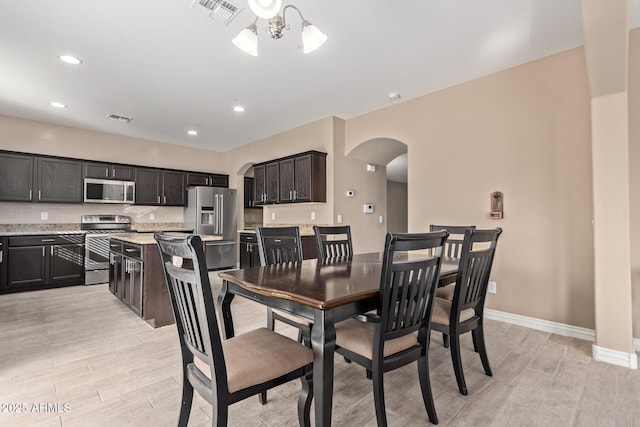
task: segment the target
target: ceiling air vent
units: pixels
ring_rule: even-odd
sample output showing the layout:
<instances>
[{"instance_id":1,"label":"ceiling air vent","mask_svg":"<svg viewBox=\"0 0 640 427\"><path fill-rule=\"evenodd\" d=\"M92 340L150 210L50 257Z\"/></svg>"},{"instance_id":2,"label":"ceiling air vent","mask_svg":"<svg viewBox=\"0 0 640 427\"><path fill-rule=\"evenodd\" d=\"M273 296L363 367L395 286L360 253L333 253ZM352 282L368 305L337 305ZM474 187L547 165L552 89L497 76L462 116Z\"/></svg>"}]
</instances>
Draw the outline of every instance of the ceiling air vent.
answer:
<instances>
[{"instance_id":1,"label":"ceiling air vent","mask_svg":"<svg viewBox=\"0 0 640 427\"><path fill-rule=\"evenodd\" d=\"M120 115L115 114L111 114L106 117L109 119L124 123L128 123L133 119L130 117L128 117Z\"/></svg>"},{"instance_id":2,"label":"ceiling air vent","mask_svg":"<svg viewBox=\"0 0 640 427\"><path fill-rule=\"evenodd\" d=\"M194 7L196 4L202 7L196 9L207 14L211 19L218 20L222 20L225 25L230 23L243 9L243 8L231 2L223 0L194 0L190 7Z\"/></svg>"}]
</instances>

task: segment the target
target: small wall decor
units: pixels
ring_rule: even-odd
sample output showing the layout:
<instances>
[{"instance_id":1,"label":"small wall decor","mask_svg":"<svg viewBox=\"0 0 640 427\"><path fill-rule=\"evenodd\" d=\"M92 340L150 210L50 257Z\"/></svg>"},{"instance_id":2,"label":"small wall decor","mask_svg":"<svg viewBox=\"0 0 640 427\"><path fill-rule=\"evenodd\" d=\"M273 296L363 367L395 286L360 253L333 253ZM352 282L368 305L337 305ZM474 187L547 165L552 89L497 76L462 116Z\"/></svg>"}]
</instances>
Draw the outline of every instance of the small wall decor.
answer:
<instances>
[{"instance_id":1,"label":"small wall decor","mask_svg":"<svg viewBox=\"0 0 640 427\"><path fill-rule=\"evenodd\" d=\"M490 218L495 219L503 219L503 193L498 191L494 191L496 192L491 193L490 202L491 206L491 210L489 216Z\"/></svg>"}]
</instances>

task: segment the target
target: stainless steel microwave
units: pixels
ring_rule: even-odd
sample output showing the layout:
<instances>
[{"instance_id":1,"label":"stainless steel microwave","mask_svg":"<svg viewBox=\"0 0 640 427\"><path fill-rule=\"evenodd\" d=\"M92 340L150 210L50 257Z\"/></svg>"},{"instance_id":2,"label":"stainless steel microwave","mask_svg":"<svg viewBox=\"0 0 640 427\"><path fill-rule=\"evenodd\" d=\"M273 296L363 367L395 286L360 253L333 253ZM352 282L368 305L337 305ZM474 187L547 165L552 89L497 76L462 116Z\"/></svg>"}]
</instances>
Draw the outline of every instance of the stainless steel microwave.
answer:
<instances>
[{"instance_id":1,"label":"stainless steel microwave","mask_svg":"<svg viewBox=\"0 0 640 427\"><path fill-rule=\"evenodd\" d=\"M84 203L109 203L132 204L135 202L135 182L85 178L84 181Z\"/></svg>"}]
</instances>

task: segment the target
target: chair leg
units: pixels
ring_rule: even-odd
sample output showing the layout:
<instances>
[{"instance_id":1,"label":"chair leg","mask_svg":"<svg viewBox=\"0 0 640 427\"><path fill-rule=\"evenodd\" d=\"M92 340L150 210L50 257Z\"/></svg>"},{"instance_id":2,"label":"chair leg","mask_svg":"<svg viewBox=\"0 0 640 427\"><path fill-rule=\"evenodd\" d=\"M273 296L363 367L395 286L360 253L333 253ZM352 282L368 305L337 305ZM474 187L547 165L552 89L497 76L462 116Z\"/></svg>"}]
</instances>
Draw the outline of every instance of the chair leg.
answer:
<instances>
[{"instance_id":1,"label":"chair leg","mask_svg":"<svg viewBox=\"0 0 640 427\"><path fill-rule=\"evenodd\" d=\"M302 385L300 394L298 400L298 411L299 425L305 427L311 427L310 416L310 411L313 397L312 371L310 368L305 376L301 377L301 381Z\"/></svg>"},{"instance_id":2,"label":"chair leg","mask_svg":"<svg viewBox=\"0 0 640 427\"><path fill-rule=\"evenodd\" d=\"M187 379L185 374L183 377L182 403L181 405L178 423L178 427L187 427L189 418L192 406L194 389Z\"/></svg>"},{"instance_id":3,"label":"chair leg","mask_svg":"<svg viewBox=\"0 0 640 427\"><path fill-rule=\"evenodd\" d=\"M374 402L376 414L377 423L378 427L387 427L386 410L384 400L384 392L383 373L379 366L376 370L374 366L373 375L373 386Z\"/></svg>"},{"instance_id":4,"label":"chair leg","mask_svg":"<svg viewBox=\"0 0 640 427\"><path fill-rule=\"evenodd\" d=\"M445 348L449 348L449 335L444 333L442 335L443 341L443 345Z\"/></svg>"},{"instance_id":5,"label":"chair leg","mask_svg":"<svg viewBox=\"0 0 640 427\"><path fill-rule=\"evenodd\" d=\"M275 329L275 321L272 310L269 306L267 309L267 329L274 331Z\"/></svg>"},{"instance_id":6,"label":"chair leg","mask_svg":"<svg viewBox=\"0 0 640 427\"><path fill-rule=\"evenodd\" d=\"M265 390L261 392L260 392L259 396L258 394L259 402L262 404L260 405L265 405L267 402L267 391Z\"/></svg>"},{"instance_id":7,"label":"chair leg","mask_svg":"<svg viewBox=\"0 0 640 427\"><path fill-rule=\"evenodd\" d=\"M344 357L345 364L346 363L348 364L352 362L351 360L346 357Z\"/></svg>"},{"instance_id":8,"label":"chair leg","mask_svg":"<svg viewBox=\"0 0 640 427\"><path fill-rule=\"evenodd\" d=\"M423 400L429 419L432 424L438 424L438 420L433 399L432 391L430 382L430 378L428 356L426 355L417 361L418 365L419 377Z\"/></svg>"},{"instance_id":9,"label":"chair leg","mask_svg":"<svg viewBox=\"0 0 640 427\"><path fill-rule=\"evenodd\" d=\"M460 341L458 333L450 335L450 349L452 361L453 366L456 378L460 393L464 395L468 394L464 377L460 351Z\"/></svg>"},{"instance_id":10,"label":"chair leg","mask_svg":"<svg viewBox=\"0 0 640 427\"><path fill-rule=\"evenodd\" d=\"M368 369L366 369L366 378L370 380L372 379L373 375L372 376L372 371Z\"/></svg>"},{"instance_id":11,"label":"chair leg","mask_svg":"<svg viewBox=\"0 0 640 427\"><path fill-rule=\"evenodd\" d=\"M476 351L479 353L484 370L487 376L492 376L492 371L489 362L488 355L487 355L482 323L476 328L476 329L472 331L472 335L474 343L474 347L476 347Z\"/></svg>"}]
</instances>

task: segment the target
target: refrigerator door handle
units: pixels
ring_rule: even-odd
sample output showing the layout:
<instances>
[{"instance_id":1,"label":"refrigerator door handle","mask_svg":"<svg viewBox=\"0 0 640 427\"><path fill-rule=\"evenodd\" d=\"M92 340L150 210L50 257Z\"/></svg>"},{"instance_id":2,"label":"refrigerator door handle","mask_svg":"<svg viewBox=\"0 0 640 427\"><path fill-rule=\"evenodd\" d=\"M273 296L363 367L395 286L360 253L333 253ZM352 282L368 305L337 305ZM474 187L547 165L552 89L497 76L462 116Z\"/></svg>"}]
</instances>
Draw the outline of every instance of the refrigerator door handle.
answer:
<instances>
[{"instance_id":1,"label":"refrigerator door handle","mask_svg":"<svg viewBox=\"0 0 640 427\"><path fill-rule=\"evenodd\" d=\"M224 199L223 194L220 194L219 201L220 199L220 208L219 212L220 220L220 227L219 232L220 234L224 234Z\"/></svg>"},{"instance_id":2,"label":"refrigerator door handle","mask_svg":"<svg viewBox=\"0 0 640 427\"><path fill-rule=\"evenodd\" d=\"M219 234L218 228L219 214L219 195L215 194L215 204L214 223L214 234Z\"/></svg>"}]
</instances>

